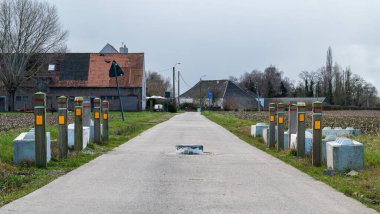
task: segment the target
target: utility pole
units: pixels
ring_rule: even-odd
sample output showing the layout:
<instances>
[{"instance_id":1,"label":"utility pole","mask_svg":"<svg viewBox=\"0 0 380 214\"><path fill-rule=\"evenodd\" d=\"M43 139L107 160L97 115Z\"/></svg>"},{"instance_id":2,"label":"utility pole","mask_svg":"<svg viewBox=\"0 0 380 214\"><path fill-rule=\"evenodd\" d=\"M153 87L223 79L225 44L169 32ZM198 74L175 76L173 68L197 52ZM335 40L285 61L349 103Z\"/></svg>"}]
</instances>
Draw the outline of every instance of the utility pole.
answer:
<instances>
[{"instance_id":1,"label":"utility pole","mask_svg":"<svg viewBox=\"0 0 380 214\"><path fill-rule=\"evenodd\" d=\"M176 109L175 95L175 64L173 67L173 104Z\"/></svg>"},{"instance_id":2,"label":"utility pole","mask_svg":"<svg viewBox=\"0 0 380 214\"><path fill-rule=\"evenodd\" d=\"M201 99L201 86L202 80L200 77L200 83L199 81L200 87L200 92L199 96L200 94L199 99L199 106L200 112L202 112L202 108L201 101L202 97Z\"/></svg>"},{"instance_id":3,"label":"utility pole","mask_svg":"<svg viewBox=\"0 0 380 214\"><path fill-rule=\"evenodd\" d=\"M180 107L180 96L179 98L180 94L180 71L178 71L178 78L177 76L178 80L178 94L177 92L178 100L177 99L178 110Z\"/></svg>"}]
</instances>

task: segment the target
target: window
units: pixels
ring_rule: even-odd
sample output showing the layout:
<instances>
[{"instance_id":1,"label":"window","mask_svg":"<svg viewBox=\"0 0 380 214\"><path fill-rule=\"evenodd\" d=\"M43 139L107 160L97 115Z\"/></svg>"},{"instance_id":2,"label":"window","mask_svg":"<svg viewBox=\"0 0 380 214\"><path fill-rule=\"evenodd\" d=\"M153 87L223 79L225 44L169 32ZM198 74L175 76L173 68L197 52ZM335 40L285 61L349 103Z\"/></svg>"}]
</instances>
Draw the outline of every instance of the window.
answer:
<instances>
[{"instance_id":1,"label":"window","mask_svg":"<svg viewBox=\"0 0 380 214\"><path fill-rule=\"evenodd\" d=\"M114 101L115 100L118 100L120 98L117 96L113 96Z\"/></svg>"},{"instance_id":2,"label":"window","mask_svg":"<svg viewBox=\"0 0 380 214\"><path fill-rule=\"evenodd\" d=\"M110 101L112 101L113 96L112 98L112 96L107 96L107 100Z\"/></svg>"},{"instance_id":3,"label":"window","mask_svg":"<svg viewBox=\"0 0 380 214\"><path fill-rule=\"evenodd\" d=\"M55 64L49 64L48 69L48 71L55 71Z\"/></svg>"},{"instance_id":4,"label":"window","mask_svg":"<svg viewBox=\"0 0 380 214\"><path fill-rule=\"evenodd\" d=\"M23 96L23 101L28 101L28 96Z\"/></svg>"},{"instance_id":5,"label":"window","mask_svg":"<svg viewBox=\"0 0 380 214\"><path fill-rule=\"evenodd\" d=\"M100 96L101 100L105 100L106 96Z\"/></svg>"},{"instance_id":6,"label":"window","mask_svg":"<svg viewBox=\"0 0 380 214\"><path fill-rule=\"evenodd\" d=\"M21 98L23 97L19 96L16 96L16 101L21 101Z\"/></svg>"}]
</instances>

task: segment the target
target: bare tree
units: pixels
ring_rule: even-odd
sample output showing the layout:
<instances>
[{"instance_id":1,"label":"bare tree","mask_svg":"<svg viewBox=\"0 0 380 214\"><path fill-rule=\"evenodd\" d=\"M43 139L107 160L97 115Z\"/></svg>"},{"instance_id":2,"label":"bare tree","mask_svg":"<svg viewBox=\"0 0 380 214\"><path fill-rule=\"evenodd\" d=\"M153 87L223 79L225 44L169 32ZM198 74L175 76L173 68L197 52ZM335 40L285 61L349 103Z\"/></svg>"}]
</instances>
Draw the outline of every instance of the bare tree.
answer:
<instances>
[{"instance_id":1,"label":"bare tree","mask_svg":"<svg viewBox=\"0 0 380 214\"><path fill-rule=\"evenodd\" d=\"M65 44L68 33L66 30L63 30L59 20L56 7L47 2L43 2L28 0L2 0L0 3L0 33L1 37L0 44L0 80L4 85L9 95L9 105L11 111L14 111L14 102L15 94L19 86L45 68L48 57L53 57L54 53L62 52L65 48Z\"/></svg>"},{"instance_id":2,"label":"bare tree","mask_svg":"<svg viewBox=\"0 0 380 214\"><path fill-rule=\"evenodd\" d=\"M166 90L167 92L171 87L170 79L168 78L165 79L162 75L156 72L148 72L147 79L147 95L150 96L156 95L157 96L164 96Z\"/></svg>"},{"instance_id":3,"label":"bare tree","mask_svg":"<svg viewBox=\"0 0 380 214\"><path fill-rule=\"evenodd\" d=\"M325 80L324 82L327 89L325 96L329 97L331 104L334 104L333 95L332 79L333 67L333 63L332 52L331 47L329 47L327 53L326 59L325 76Z\"/></svg>"}]
</instances>

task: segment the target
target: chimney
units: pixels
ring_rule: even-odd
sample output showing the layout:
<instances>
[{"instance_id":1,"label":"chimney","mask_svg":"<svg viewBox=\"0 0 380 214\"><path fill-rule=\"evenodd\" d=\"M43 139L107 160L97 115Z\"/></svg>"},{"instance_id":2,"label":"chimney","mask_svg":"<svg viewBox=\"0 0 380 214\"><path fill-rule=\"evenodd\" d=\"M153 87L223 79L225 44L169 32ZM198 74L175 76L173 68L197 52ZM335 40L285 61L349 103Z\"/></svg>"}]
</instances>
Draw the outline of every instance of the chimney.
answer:
<instances>
[{"instance_id":1,"label":"chimney","mask_svg":"<svg viewBox=\"0 0 380 214\"><path fill-rule=\"evenodd\" d=\"M128 49L125 44L123 47L120 47L120 53L128 53Z\"/></svg>"}]
</instances>

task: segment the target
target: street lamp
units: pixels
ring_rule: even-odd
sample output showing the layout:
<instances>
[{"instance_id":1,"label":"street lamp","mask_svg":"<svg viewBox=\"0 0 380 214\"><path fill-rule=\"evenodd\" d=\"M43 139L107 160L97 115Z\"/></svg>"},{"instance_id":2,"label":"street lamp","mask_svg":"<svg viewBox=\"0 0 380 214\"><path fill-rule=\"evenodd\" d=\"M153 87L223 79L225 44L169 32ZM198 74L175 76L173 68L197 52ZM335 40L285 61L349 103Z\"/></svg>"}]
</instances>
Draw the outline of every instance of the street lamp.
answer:
<instances>
[{"instance_id":1,"label":"street lamp","mask_svg":"<svg viewBox=\"0 0 380 214\"><path fill-rule=\"evenodd\" d=\"M175 69L176 65L178 65L182 63L180 62L176 62L178 63L174 64L173 69L173 104L175 109L176 109L175 94Z\"/></svg>"},{"instance_id":2,"label":"street lamp","mask_svg":"<svg viewBox=\"0 0 380 214\"><path fill-rule=\"evenodd\" d=\"M202 97L201 92L202 94L201 90L202 82L202 77L206 77L206 75L202 75L200 78L200 92L199 96L200 94L199 101L199 111L202 112Z\"/></svg>"}]
</instances>

